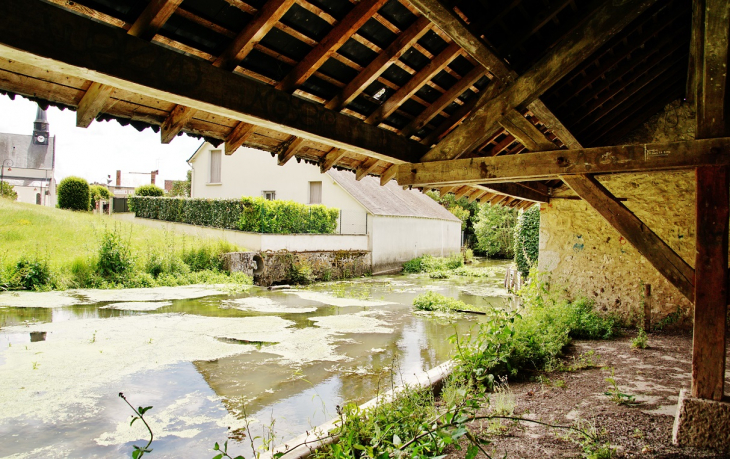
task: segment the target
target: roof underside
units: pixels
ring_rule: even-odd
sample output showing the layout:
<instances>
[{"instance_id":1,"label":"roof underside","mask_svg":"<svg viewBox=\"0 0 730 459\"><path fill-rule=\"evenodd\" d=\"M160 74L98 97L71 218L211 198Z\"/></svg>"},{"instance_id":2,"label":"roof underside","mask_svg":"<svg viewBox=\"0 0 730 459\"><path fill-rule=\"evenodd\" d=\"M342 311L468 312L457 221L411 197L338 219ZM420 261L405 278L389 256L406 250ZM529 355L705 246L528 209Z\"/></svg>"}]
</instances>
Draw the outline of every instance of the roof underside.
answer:
<instances>
[{"instance_id":1,"label":"roof underside","mask_svg":"<svg viewBox=\"0 0 730 459\"><path fill-rule=\"evenodd\" d=\"M504 77L484 68L468 51L453 43L447 34L425 18L408 0L278 0L74 0L51 0L47 2L113 27L129 30L140 21L152 3L178 4L148 38L155 43L226 69L225 58L242 34L258 26L242 59L234 61L229 70L406 138L427 151L461 124L483 94ZM583 60L559 81L542 93L541 101L576 138L571 141L552 129L525 102L515 107L520 116L536 127L555 149L578 143L585 147L614 144L670 102L685 95L690 43L691 7L690 0L659 0ZM609 0L450 0L441 3L517 77L531 70L565 38L582 27ZM319 164L325 170L331 167L355 170L360 178L366 175L384 176L385 184L403 158L371 157L361 151L341 150L324 141L301 140L282 129L245 125L241 120L196 109L182 124L181 132L204 137L216 145L237 136L244 138L242 145L278 154L281 162L293 157ZM49 104L76 109L92 87L93 81L0 57L0 91L18 94ZM176 103L116 87L95 115L95 120L115 120L142 129L149 127L157 131L175 115ZM459 153L461 158L527 153L529 146L500 126L473 148ZM471 185L444 190L475 199L521 207L532 203L519 193L500 194L493 188ZM530 182L529 189L542 194L561 182ZM269 11L274 3L284 5L278 15ZM255 22L268 13L270 18L262 28Z\"/></svg>"}]
</instances>

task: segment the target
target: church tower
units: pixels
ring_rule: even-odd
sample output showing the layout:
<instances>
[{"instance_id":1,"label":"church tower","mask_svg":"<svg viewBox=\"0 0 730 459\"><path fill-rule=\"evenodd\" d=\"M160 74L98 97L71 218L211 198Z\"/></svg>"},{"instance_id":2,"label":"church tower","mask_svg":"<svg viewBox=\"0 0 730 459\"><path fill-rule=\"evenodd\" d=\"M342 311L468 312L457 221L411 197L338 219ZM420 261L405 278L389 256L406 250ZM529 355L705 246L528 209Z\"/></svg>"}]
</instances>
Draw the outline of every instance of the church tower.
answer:
<instances>
[{"instance_id":1,"label":"church tower","mask_svg":"<svg viewBox=\"0 0 730 459\"><path fill-rule=\"evenodd\" d=\"M35 145L48 145L50 136L49 127L46 111L39 106L37 110L36 121L35 119L34 126L32 142Z\"/></svg>"}]
</instances>

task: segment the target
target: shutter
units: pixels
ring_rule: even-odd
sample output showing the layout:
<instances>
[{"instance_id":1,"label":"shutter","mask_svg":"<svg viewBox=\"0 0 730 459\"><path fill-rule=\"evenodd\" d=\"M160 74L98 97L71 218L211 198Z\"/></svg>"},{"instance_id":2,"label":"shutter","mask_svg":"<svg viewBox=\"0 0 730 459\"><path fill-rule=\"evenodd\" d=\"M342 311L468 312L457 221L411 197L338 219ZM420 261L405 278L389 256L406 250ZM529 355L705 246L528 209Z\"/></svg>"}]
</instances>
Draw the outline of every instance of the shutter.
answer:
<instances>
[{"instance_id":1,"label":"shutter","mask_svg":"<svg viewBox=\"0 0 730 459\"><path fill-rule=\"evenodd\" d=\"M318 182L310 182L310 204L322 204L322 181Z\"/></svg>"},{"instance_id":2,"label":"shutter","mask_svg":"<svg viewBox=\"0 0 730 459\"><path fill-rule=\"evenodd\" d=\"M221 183L221 150L210 151L210 183Z\"/></svg>"}]
</instances>

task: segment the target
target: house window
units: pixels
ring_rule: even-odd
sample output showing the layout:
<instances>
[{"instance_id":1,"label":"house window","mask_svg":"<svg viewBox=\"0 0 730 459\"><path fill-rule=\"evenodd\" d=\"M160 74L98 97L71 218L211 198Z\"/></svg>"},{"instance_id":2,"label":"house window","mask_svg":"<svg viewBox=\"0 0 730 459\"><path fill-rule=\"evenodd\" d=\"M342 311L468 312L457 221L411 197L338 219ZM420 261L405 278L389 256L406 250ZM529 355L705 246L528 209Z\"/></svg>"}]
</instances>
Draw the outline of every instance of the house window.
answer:
<instances>
[{"instance_id":1,"label":"house window","mask_svg":"<svg viewBox=\"0 0 730 459\"><path fill-rule=\"evenodd\" d=\"M210 152L210 177L209 183L221 183L221 150L214 150Z\"/></svg>"},{"instance_id":2,"label":"house window","mask_svg":"<svg viewBox=\"0 0 730 459\"><path fill-rule=\"evenodd\" d=\"M309 182L309 204L322 204L322 181L317 181L315 182Z\"/></svg>"},{"instance_id":3,"label":"house window","mask_svg":"<svg viewBox=\"0 0 730 459\"><path fill-rule=\"evenodd\" d=\"M263 191L262 193L264 198L267 200L274 200L276 199L275 195L275 191Z\"/></svg>"}]
</instances>

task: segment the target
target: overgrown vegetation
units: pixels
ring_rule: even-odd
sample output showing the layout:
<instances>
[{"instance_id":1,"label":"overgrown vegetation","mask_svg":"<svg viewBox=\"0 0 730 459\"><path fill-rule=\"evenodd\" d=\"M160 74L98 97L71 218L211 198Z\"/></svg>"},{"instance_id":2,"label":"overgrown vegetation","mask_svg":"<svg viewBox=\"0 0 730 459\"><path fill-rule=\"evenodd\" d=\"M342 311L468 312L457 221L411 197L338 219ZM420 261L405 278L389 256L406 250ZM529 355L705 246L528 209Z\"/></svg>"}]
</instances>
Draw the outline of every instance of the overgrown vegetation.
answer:
<instances>
[{"instance_id":1,"label":"overgrown vegetation","mask_svg":"<svg viewBox=\"0 0 730 459\"><path fill-rule=\"evenodd\" d=\"M539 251L540 206L533 206L525 211L519 216L515 227L514 240L514 248L515 262L519 271L526 277L529 273L531 268L537 266Z\"/></svg>"},{"instance_id":2,"label":"overgrown vegetation","mask_svg":"<svg viewBox=\"0 0 730 459\"><path fill-rule=\"evenodd\" d=\"M509 404L499 394L491 393L506 376L519 377L557 366L556 362L571 339L579 337L608 338L616 333L615 322L594 312L590 301L583 299L569 301L550 292L548 284L536 276L524 292L522 306L516 311L493 310L474 332L467 336L454 335L451 339L457 345L454 356L455 368L445 383L440 402L436 403L430 390L406 389L391 401L363 411L351 404L343 408L341 424L333 433L339 439L315 452L316 458L387 457L441 457L449 447L459 449L466 446L466 458L474 458L479 452L490 458L485 448L490 442L488 435L491 431L501 432L500 420L544 423L515 417ZM588 456L607 446L596 432L579 426L556 426L579 438ZM462 305L456 300L433 293L416 298L417 307L429 310L452 310ZM471 430L469 422L481 420L495 425L481 433Z\"/></svg>"},{"instance_id":3,"label":"overgrown vegetation","mask_svg":"<svg viewBox=\"0 0 730 459\"><path fill-rule=\"evenodd\" d=\"M90 203L90 191L88 183L85 179L78 177L70 176L61 180L56 189L57 197L57 204L59 208L64 209L80 211L88 211Z\"/></svg>"},{"instance_id":4,"label":"overgrown vegetation","mask_svg":"<svg viewBox=\"0 0 730 459\"><path fill-rule=\"evenodd\" d=\"M286 234L308 233L313 234L331 234L335 232L340 210L320 205L305 205L291 201L267 200L261 197L254 198L246 197L239 199L214 199L159 198L132 196L129 201L131 209L137 217L148 218L204 226L263 233Z\"/></svg>"},{"instance_id":5,"label":"overgrown vegetation","mask_svg":"<svg viewBox=\"0 0 730 459\"><path fill-rule=\"evenodd\" d=\"M251 283L251 279L241 274L230 275L222 270L222 253L240 250L228 242L179 235L161 230L119 222L114 223L107 217L71 212L2 200L0 208L0 290L43 290L77 288L106 288L172 286L200 283Z\"/></svg>"},{"instance_id":6,"label":"overgrown vegetation","mask_svg":"<svg viewBox=\"0 0 730 459\"><path fill-rule=\"evenodd\" d=\"M457 255L450 257L434 257L430 255L424 255L410 260L403 265L403 273L428 273L455 269L464 266L464 260L461 255Z\"/></svg>"},{"instance_id":7,"label":"overgrown vegetation","mask_svg":"<svg viewBox=\"0 0 730 459\"><path fill-rule=\"evenodd\" d=\"M111 198L111 194L109 190L105 187L100 185L92 185L89 187L90 197L90 209L93 210L96 208L96 203L101 200L108 200Z\"/></svg>"},{"instance_id":8,"label":"overgrown vegetation","mask_svg":"<svg viewBox=\"0 0 730 459\"><path fill-rule=\"evenodd\" d=\"M514 240L515 228L518 214L516 210L508 207L497 205L492 205L486 203L480 206L476 224L474 225L474 229L476 237L476 243L475 248L489 257L506 258L514 258Z\"/></svg>"},{"instance_id":9,"label":"overgrown vegetation","mask_svg":"<svg viewBox=\"0 0 730 459\"><path fill-rule=\"evenodd\" d=\"M186 180L177 180L172 182L172 187L167 196L172 197L191 197L191 182L192 170L188 170L186 174Z\"/></svg>"}]
</instances>

